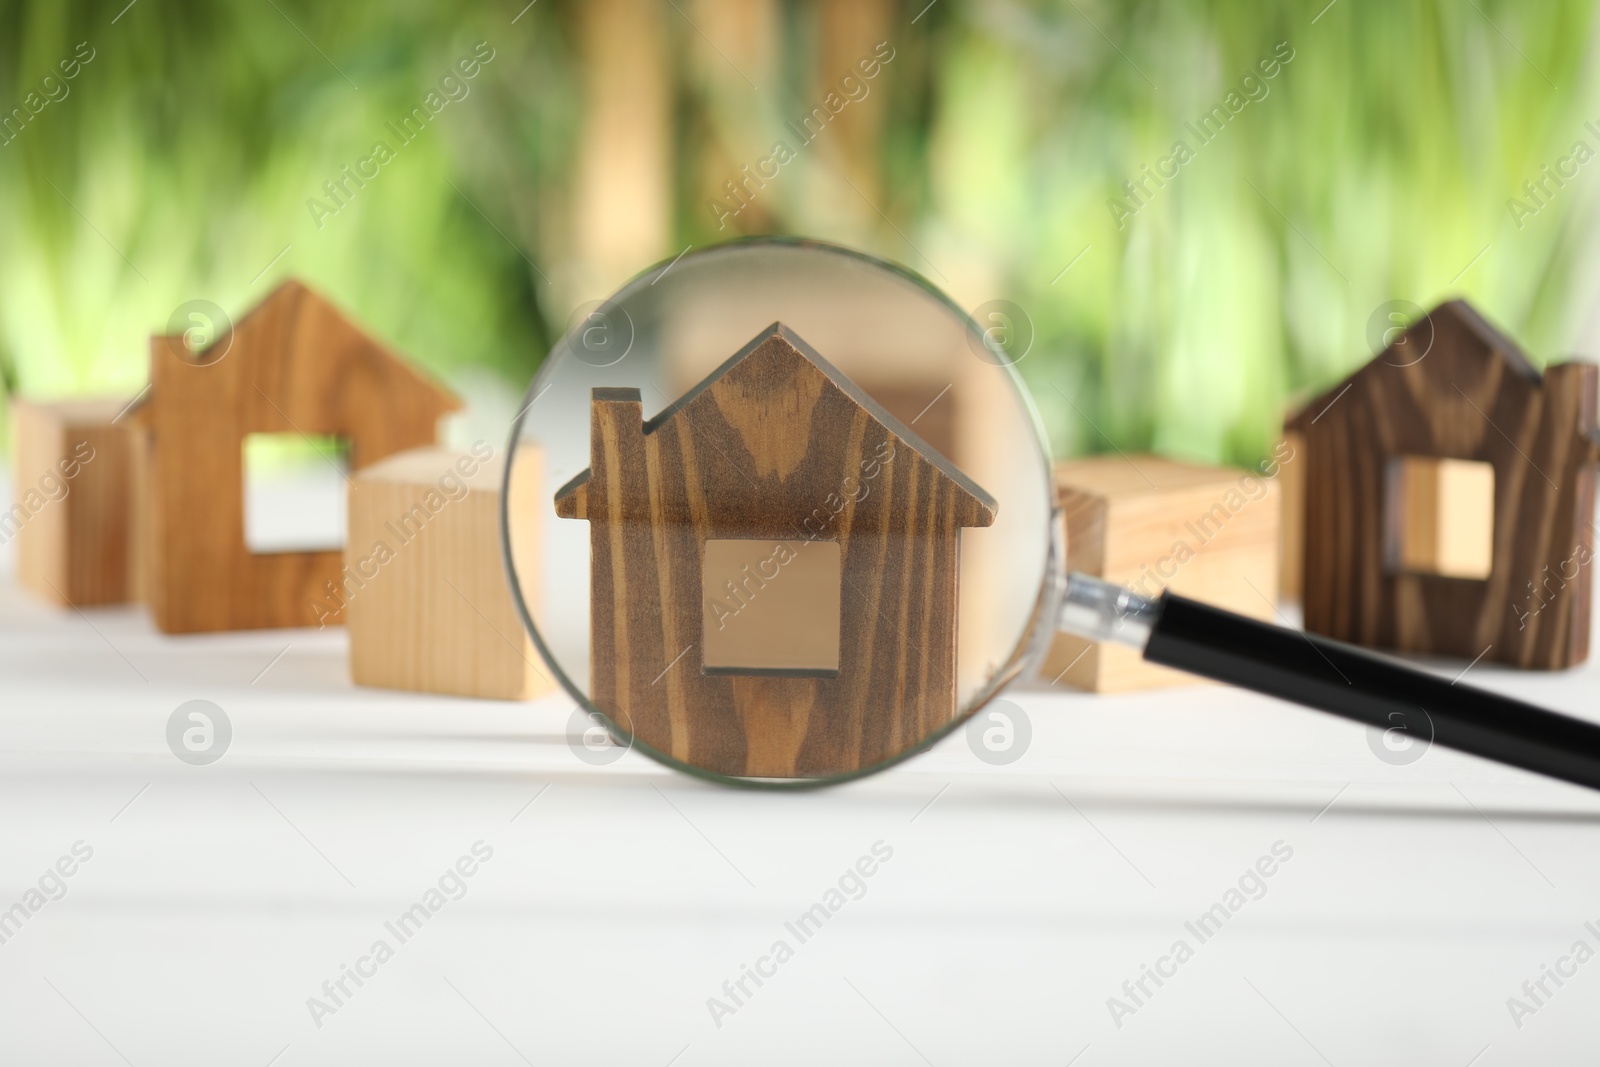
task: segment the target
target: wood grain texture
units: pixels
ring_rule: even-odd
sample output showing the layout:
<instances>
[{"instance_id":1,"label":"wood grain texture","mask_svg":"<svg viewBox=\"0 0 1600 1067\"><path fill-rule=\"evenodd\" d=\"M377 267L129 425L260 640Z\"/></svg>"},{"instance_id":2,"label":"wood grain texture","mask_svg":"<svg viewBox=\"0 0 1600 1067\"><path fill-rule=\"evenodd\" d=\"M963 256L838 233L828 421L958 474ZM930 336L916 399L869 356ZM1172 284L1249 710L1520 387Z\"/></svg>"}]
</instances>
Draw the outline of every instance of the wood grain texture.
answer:
<instances>
[{"instance_id":1,"label":"wood grain texture","mask_svg":"<svg viewBox=\"0 0 1600 1067\"><path fill-rule=\"evenodd\" d=\"M895 328L885 328L885 309L873 293L812 292L802 289L790 295L788 315L803 315L805 323L788 325L826 355L829 363L940 455L968 470L997 438L982 416L1011 401L1010 395L993 396L996 389L1009 389L1004 377L975 355L965 335L911 324L915 317L899 310L889 317ZM673 309L661 349L663 388L670 396L689 391L721 365L727 352L741 348L754 328L738 332L712 300L701 295L698 307L694 299ZM749 299L759 303L762 285L747 279ZM719 300L736 299L719 293ZM756 211L759 199L747 210Z\"/></svg>"},{"instance_id":2,"label":"wood grain texture","mask_svg":"<svg viewBox=\"0 0 1600 1067\"><path fill-rule=\"evenodd\" d=\"M349 494L350 535L345 552L346 623L349 629L351 677L359 685L452 694L499 700L527 700L551 689L551 681L514 607L502 558L499 520L504 461L486 445L471 453L429 446L400 453L356 473ZM512 470L528 500L540 476L541 458L527 445ZM537 552L537 513L515 530ZM531 578L536 568L521 571Z\"/></svg>"},{"instance_id":3,"label":"wood grain texture","mask_svg":"<svg viewBox=\"0 0 1600 1067\"><path fill-rule=\"evenodd\" d=\"M13 400L15 503L10 513L0 513L0 538L16 537L19 581L39 597L51 603L82 607L126 602L131 596L130 540L132 519L130 473L132 444L125 427L113 421L129 405L128 397L37 403Z\"/></svg>"},{"instance_id":4,"label":"wood grain texture","mask_svg":"<svg viewBox=\"0 0 1600 1067\"><path fill-rule=\"evenodd\" d=\"M595 389L592 407L591 466L556 494L557 514L591 522L591 696L595 704L643 743L684 762L722 774L773 777L820 776L852 771L895 756L950 722L956 714L956 616L960 529L993 523L995 502L784 327L774 324L677 402L645 424L638 390ZM702 665L702 552L712 538L838 541L841 557L840 663L832 677L794 677L765 672L709 674ZM748 587L749 597L771 591L760 582L783 581L782 569Z\"/></svg>"},{"instance_id":5,"label":"wood grain texture","mask_svg":"<svg viewBox=\"0 0 1600 1067\"><path fill-rule=\"evenodd\" d=\"M1280 565L1280 597L1287 601L1300 602L1303 596L1305 497L1305 466L1296 460L1303 452L1303 438L1298 432L1285 432L1279 451L1293 458L1280 465L1275 476L1280 488L1281 514Z\"/></svg>"},{"instance_id":6,"label":"wood grain texture","mask_svg":"<svg viewBox=\"0 0 1600 1067\"><path fill-rule=\"evenodd\" d=\"M1600 450L1595 417L1597 370L1591 363L1566 363L1539 373L1517 347L1464 303L1455 300L1437 308L1386 351L1291 420L1288 428L1302 435L1306 483L1304 604L1306 629L1354 643L1382 648L1491 660L1526 668L1558 669L1583 661L1588 653L1596 463ZM1386 495L1394 462L1406 456L1486 462L1494 471L1493 561L1489 577L1481 580L1400 571L1388 557Z\"/></svg>"},{"instance_id":7,"label":"wood grain texture","mask_svg":"<svg viewBox=\"0 0 1600 1067\"><path fill-rule=\"evenodd\" d=\"M249 433L327 434L349 439L353 471L404 449L434 442L439 417L459 406L454 398L348 321L340 311L296 281L282 285L215 343L227 353L214 363L192 361L178 338L154 337L151 343L151 391L134 415L145 435L139 450L148 469L141 476L152 499L140 504L141 584L158 627L168 633L317 625L316 605L341 575L341 551L251 554L244 541L242 440Z\"/></svg>"},{"instance_id":8,"label":"wood grain texture","mask_svg":"<svg viewBox=\"0 0 1600 1067\"><path fill-rule=\"evenodd\" d=\"M1055 476L1066 529L1067 569L1122 584L1145 596L1157 596L1165 589L1253 617L1271 620L1278 592L1280 499L1276 481L1242 469L1188 464L1150 455L1115 455L1059 462ZM1118 692L1174 684L1197 684L1194 676L1144 662L1137 650L1057 633L1039 673L1043 679L1097 692Z\"/></svg>"},{"instance_id":9,"label":"wood grain texture","mask_svg":"<svg viewBox=\"0 0 1600 1067\"><path fill-rule=\"evenodd\" d=\"M963 432L972 437L984 436L975 414L984 409L974 398L974 383L946 370L948 360L920 358L908 352L887 351L868 345L843 352L843 358L829 360L850 380L901 423L912 427L918 437L938 454L959 465L969 462L968 453L961 450ZM669 347L664 354L667 388L686 392L719 366L706 336L717 332L709 327L689 331L690 336ZM967 352L960 352L954 369L969 371L965 364L981 365Z\"/></svg>"}]
</instances>

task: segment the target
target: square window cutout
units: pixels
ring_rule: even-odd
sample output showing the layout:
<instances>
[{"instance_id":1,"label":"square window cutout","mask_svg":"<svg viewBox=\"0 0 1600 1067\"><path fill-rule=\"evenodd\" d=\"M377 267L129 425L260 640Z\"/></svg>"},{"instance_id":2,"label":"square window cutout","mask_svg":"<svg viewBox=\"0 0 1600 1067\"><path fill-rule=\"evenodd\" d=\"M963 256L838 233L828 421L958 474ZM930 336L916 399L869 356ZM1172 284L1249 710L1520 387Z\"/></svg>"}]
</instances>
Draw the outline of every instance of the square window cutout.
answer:
<instances>
[{"instance_id":1,"label":"square window cutout","mask_svg":"<svg viewBox=\"0 0 1600 1067\"><path fill-rule=\"evenodd\" d=\"M1495 480L1493 466L1482 462L1409 456L1392 460L1388 473L1385 558L1391 571L1481 580L1490 576L1493 560Z\"/></svg>"},{"instance_id":2,"label":"square window cutout","mask_svg":"<svg viewBox=\"0 0 1600 1067\"><path fill-rule=\"evenodd\" d=\"M245 546L254 554L339 550L345 543L350 446L348 439L318 435L304 436L294 432L248 434L243 440L242 455Z\"/></svg>"},{"instance_id":3,"label":"square window cutout","mask_svg":"<svg viewBox=\"0 0 1600 1067\"><path fill-rule=\"evenodd\" d=\"M703 669L712 674L778 674L821 677L836 675L839 666L841 585L841 550L838 541L717 539L706 541L703 559Z\"/></svg>"}]
</instances>

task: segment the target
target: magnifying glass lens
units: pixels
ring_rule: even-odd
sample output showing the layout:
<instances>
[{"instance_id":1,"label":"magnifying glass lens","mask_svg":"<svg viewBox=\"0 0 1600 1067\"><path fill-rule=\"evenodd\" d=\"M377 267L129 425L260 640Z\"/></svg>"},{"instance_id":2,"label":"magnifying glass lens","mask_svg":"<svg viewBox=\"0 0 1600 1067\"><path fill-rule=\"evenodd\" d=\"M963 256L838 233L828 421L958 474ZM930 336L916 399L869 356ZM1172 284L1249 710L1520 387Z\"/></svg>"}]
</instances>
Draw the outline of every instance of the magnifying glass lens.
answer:
<instances>
[{"instance_id":1,"label":"magnifying glass lens","mask_svg":"<svg viewBox=\"0 0 1600 1067\"><path fill-rule=\"evenodd\" d=\"M925 747L960 723L1017 673L1051 615L1053 499L1047 454L1034 413L1003 349L927 283L876 260L809 242L763 241L719 246L649 270L608 300L581 308L530 387L513 438L504 525L516 599L536 643L582 710L603 720L622 744L702 775L783 784L843 778L875 770Z\"/></svg>"}]
</instances>

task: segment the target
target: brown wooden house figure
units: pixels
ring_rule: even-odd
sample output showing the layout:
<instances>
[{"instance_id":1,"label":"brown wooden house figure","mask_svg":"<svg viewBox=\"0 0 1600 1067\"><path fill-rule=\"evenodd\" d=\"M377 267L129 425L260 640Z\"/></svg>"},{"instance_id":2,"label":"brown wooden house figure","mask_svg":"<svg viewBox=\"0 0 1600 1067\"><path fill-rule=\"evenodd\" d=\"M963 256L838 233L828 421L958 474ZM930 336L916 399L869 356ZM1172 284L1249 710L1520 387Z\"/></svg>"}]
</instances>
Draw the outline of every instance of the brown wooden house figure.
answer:
<instances>
[{"instance_id":1,"label":"brown wooden house figure","mask_svg":"<svg viewBox=\"0 0 1600 1067\"><path fill-rule=\"evenodd\" d=\"M1538 371L1519 348L1464 302L1451 300L1408 328L1386 350L1289 421L1304 479L1304 604L1306 629L1362 645L1503 662L1526 668L1563 668L1583 661L1588 653L1595 508L1595 465L1600 456L1600 435L1596 429L1596 365L1574 361Z\"/></svg>"},{"instance_id":2,"label":"brown wooden house figure","mask_svg":"<svg viewBox=\"0 0 1600 1067\"><path fill-rule=\"evenodd\" d=\"M993 524L995 501L781 324L772 325L688 393L645 423L638 389L594 389L590 467L557 492L556 512L591 523L591 695L596 705L638 741L695 766L733 775L786 777L834 774L872 765L902 751L955 718L958 573L961 529Z\"/></svg>"},{"instance_id":3,"label":"brown wooden house figure","mask_svg":"<svg viewBox=\"0 0 1600 1067\"><path fill-rule=\"evenodd\" d=\"M245 539L243 442L249 434L331 435L348 441L350 469L357 469L406 449L435 442L439 417L459 406L457 399L350 322L337 308L297 281L286 281L200 354L191 353L179 337L152 337L150 387L135 416L138 594L149 603L158 627L167 633L316 625L343 620L326 609L342 580L342 551L251 553Z\"/></svg>"}]
</instances>

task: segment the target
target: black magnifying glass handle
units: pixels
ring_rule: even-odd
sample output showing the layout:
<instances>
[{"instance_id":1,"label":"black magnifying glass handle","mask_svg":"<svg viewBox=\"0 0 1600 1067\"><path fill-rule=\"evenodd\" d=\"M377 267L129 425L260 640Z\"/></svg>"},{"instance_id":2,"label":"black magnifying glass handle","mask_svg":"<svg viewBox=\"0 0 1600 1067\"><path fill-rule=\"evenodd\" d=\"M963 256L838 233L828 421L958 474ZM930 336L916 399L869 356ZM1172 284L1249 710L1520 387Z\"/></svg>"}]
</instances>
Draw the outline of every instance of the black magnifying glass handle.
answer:
<instances>
[{"instance_id":1,"label":"black magnifying glass handle","mask_svg":"<svg viewBox=\"0 0 1600 1067\"><path fill-rule=\"evenodd\" d=\"M1435 743L1523 769L1600 790L1600 726L1470 686L1453 683L1403 663L1344 643L1262 622L1167 592L1155 600L1096 578L1070 574L1060 619L1060 629L1094 641L1111 641L1140 649L1147 661L1283 699L1385 730L1402 724L1425 740L1429 727Z\"/></svg>"}]
</instances>

